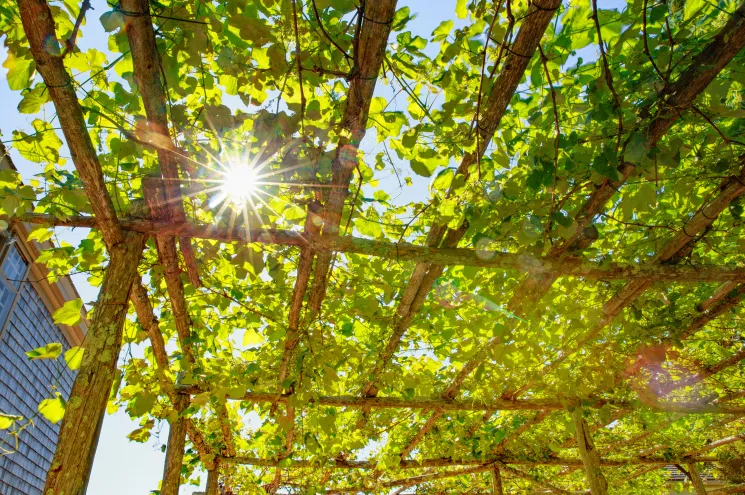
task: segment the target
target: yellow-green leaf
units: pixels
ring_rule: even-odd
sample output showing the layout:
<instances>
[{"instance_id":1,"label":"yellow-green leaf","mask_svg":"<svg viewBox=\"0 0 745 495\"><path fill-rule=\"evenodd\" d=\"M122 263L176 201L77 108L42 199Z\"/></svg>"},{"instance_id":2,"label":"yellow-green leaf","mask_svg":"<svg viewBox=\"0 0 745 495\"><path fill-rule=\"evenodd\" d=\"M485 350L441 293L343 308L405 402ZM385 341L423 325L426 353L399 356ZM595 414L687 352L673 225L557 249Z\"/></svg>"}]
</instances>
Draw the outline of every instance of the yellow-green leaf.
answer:
<instances>
[{"instance_id":1,"label":"yellow-green leaf","mask_svg":"<svg viewBox=\"0 0 745 495\"><path fill-rule=\"evenodd\" d=\"M68 366L72 370L77 370L81 365L84 352L83 347L75 346L66 351L64 355L64 358Z\"/></svg>"},{"instance_id":2,"label":"yellow-green leaf","mask_svg":"<svg viewBox=\"0 0 745 495\"><path fill-rule=\"evenodd\" d=\"M26 354L30 360L42 359L56 359L62 352L62 343L51 343L41 347L37 348L31 351L27 351Z\"/></svg>"},{"instance_id":3,"label":"yellow-green leaf","mask_svg":"<svg viewBox=\"0 0 745 495\"><path fill-rule=\"evenodd\" d=\"M260 345L264 342L264 338L253 329L248 329L244 334L242 344L244 346L251 347Z\"/></svg>"},{"instance_id":4,"label":"yellow-green leaf","mask_svg":"<svg viewBox=\"0 0 745 495\"><path fill-rule=\"evenodd\" d=\"M0 413L0 430L5 430L11 428L15 422L22 419L21 416L5 414L6 413Z\"/></svg>"},{"instance_id":5,"label":"yellow-green leaf","mask_svg":"<svg viewBox=\"0 0 745 495\"><path fill-rule=\"evenodd\" d=\"M54 323L68 325L70 326L78 324L82 319L81 310L84 304L80 298L66 302L62 307L53 313Z\"/></svg>"},{"instance_id":6,"label":"yellow-green leaf","mask_svg":"<svg viewBox=\"0 0 745 495\"><path fill-rule=\"evenodd\" d=\"M58 395L54 398L42 400L38 407L38 410L46 419L55 424L62 420L65 414L66 404L61 395L57 394Z\"/></svg>"}]
</instances>

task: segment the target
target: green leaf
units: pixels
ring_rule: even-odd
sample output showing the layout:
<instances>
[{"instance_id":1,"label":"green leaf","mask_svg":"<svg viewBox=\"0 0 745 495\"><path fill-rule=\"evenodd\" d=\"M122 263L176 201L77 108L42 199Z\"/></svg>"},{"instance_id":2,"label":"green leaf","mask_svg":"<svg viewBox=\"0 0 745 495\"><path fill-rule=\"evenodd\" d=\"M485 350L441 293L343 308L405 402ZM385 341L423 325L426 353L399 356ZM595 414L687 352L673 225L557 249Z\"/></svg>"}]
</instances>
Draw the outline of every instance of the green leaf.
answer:
<instances>
[{"instance_id":1,"label":"green leaf","mask_svg":"<svg viewBox=\"0 0 745 495\"><path fill-rule=\"evenodd\" d=\"M18 91L22 90L28 87L30 80L35 68L35 64L29 53L22 57L17 57L14 51L8 51L8 56L3 65L8 71L7 76L8 84L11 90Z\"/></svg>"},{"instance_id":2,"label":"green leaf","mask_svg":"<svg viewBox=\"0 0 745 495\"><path fill-rule=\"evenodd\" d=\"M441 22L439 26L432 32L433 41L441 41L447 38L447 37L452 30L454 26L454 22L451 20L448 20Z\"/></svg>"},{"instance_id":3,"label":"green leaf","mask_svg":"<svg viewBox=\"0 0 745 495\"><path fill-rule=\"evenodd\" d=\"M55 424L62 420L65 414L66 404L60 393L54 398L42 400L38 407L39 413L52 423Z\"/></svg>"},{"instance_id":4,"label":"green leaf","mask_svg":"<svg viewBox=\"0 0 745 495\"><path fill-rule=\"evenodd\" d=\"M80 367L84 353L84 348L77 346L75 346L66 351L64 355L64 358L68 366L72 370L76 370Z\"/></svg>"},{"instance_id":5,"label":"green leaf","mask_svg":"<svg viewBox=\"0 0 745 495\"><path fill-rule=\"evenodd\" d=\"M463 19L467 17L468 13L467 4L467 0L457 0L456 3L456 14L458 18Z\"/></svg>"},{"instance_id":6,"label":"green leaf","mask_svg":"<svg viewBox=\"0 0 745 495\"><path fill-rule=\"evenodd\" d=\"M82 321L81 311L83 306L83 302L80 298L66 302L60 309L59 309L53 313L53 318L55 323L64 325L73 326Z\"/></svg>"},{"instance_id":7,"label":"green leaf","mask_svg":"<svg viewBox=\"0 0 745 495\"><path fill-rule=\"evenodd\" d=\"M684 10L684 20L688 20L695 16L699 11L706 7L706 0L686 0Z\"/></svg>"},{"instance_id":8,"label":"green leaf","mask_svg":"<svg viewBox=\"0 0 745 495\"><path fill-rule=\"evenodd\" d=\"M647 154L646 139L643 134L639 132L634 132L631 136L627 145L626 145L624 157L629 162L637 164L640 164Z\"/></svg>"},{"instance_id":9,"label":"green leaf","mask_svg":"<svg viewBox=\"0 0 745 495\"><path fill-rule=\"evenodd\" d=\"M31 351L27 351L26 354L30 360L43 359L56 359L62 352L62 343L51 343L41 347L37 348Z\"/></svg>"}]
</instances>

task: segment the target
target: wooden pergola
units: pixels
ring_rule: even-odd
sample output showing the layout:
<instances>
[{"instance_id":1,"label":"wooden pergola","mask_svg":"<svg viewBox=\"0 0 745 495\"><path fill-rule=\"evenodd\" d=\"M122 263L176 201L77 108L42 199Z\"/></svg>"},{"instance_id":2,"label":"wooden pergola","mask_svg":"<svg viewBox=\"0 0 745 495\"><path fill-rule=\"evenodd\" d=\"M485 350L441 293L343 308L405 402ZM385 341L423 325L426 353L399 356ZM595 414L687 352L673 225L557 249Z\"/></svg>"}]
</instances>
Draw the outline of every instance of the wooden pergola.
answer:
<instances>
[{"instance_id":1,"label":"wooden pergola","mask_svg":"<svg viewBox=\"0 0 745 495\"><path fill-rule=\"evenodd\" d=\"M32 56L46 86L93 214L19 213L16 220L44 226L95 229L103 238L109 258L85 347L85 354L68 405L45 494L79 494L89 477L99 429L116 375L130 301L156 362L154 388L168 403L170 425L161 495L177 495L188 444L198 456L196 462L208 472L207 493L291 493L320 488L320 493L401 493L419 485L424 493L437 493L442 480L474 480L487 472L490 493L536 492L577 493L572 473L583 470L585 487L594 495L614 492L614 479L623 483L670 464L684 465L698 494L707 493L700 480L698 463L717 463L716 449L745 439L743 382L717 381L722 372L743 368L745 348L723 355L717 362L699 362L693 353L695 337L737 309L745 294L745 267L738 253L702 255L701 262L684 260L745 190L745 153L727 168L740 171L720 178L695 211L680 211L680 218L651 249L645 246L633 259L609 258L591 250L598 239L597 221L625 194L627 181L640 173L641 164L620 151L615 176L592 183L568 217L573 229L538 252L469 244L469 223L435 220L421 237L394 240L346 233L347 221L361 142L368 128L371 103L383 71L393 71L386 54L397 6L395 0L363 0L351 39L353 68L345 77L320 71L321 76L347 82L330 175L321 195L306 205L307 215L302 229L195 222L193 200L181 194L193 160L175 141L152 7L147 0L121 0L118 7L131 56L133 74L148 127L148 136L124 135L155 156L161 173L146 177L126 212L116 206L87 126L90 110L83 105L65 58L49 50L50 38L56 40L54 15L46 0L16 0ZM270 381L246 382L204 364L206 346L200 345L189 309L193 296L209 292L207 269L201 261L207 243L219 251L230 245L281 247L297 258L292 292L282 321L271 321L283 329L276 345ZM303 358L313 325L329 321L330 287L335 270L370 269L360 261L393 263L408 281L387 304L386 334L374 337L381 343L370 364L323 387L303 377ZM421 373L432 391L428 396L392 388L390 377L418 325L427 324L418 318L452 271L466 267L510 276L516 283L502 284L509 302L491 314L500 330L487 329L481 341L464 343L455 335L443 350L469 345L468 357L458 367L441 358L441 369ZM534 60L542 60L556 111L555 93L542 44L563 5L557 0L531 1L517 20L508 1L495 7L506 10L510 22L499 49L488 94L479 95L473 146L461 156L445 198L459 199L464 184L478 183L503 119ZM741 4L656 88L656 107L631 123L619 118L618 144L652 151L688 114L704 115L695 102L745 48L745 4ZM626 321L623 310L635 311L658 285L696 286L703 298L676 320L674 331L662 336L637 334L634 341L664 356L655 364L644 351L620 361L606 356ZM343 435L377 431L362 447L381 441L381 432L402 423L414 426L396 438L394 457L360 459L354 451L332 456L310 450L309 429L321 416L341 418ZM513 380L505 346L528 346L539 326L555 324L582 329L544 349L522 382ZM582 298L583 289L600 286L610 295L601 307L584 308L582 316L528 324L545 296ZM273 455L258 451L241 437L243 419L234 403L267 417L264 426L285 439ZM664 443L640 451L639 444L660 438L682 418L700 418L697 431L709 432L711 442L670 451ZM570 390L558 395L550 384L588 363L607 363L611 371L589 393ZM155 250L169 304L159 309L156 295L143 281L143 255ZM605 83L620 109L594 0L592 14ZM674 348L682 361L696 363L689 374L659 373L667 352ZM171 318L177 339L179 370L163 336L163 319ZM486 390L478 385L485 374L503 374L503 390ZM325 338L335 341L353 337L337 323L325 323ZM270 157L287 144L285 135L264 142L263 155ZM540 454L526 456L522 444L540 443L542 437L553 438ZM639 417L664 417L667 426L648 431ZM303 112L306 99L298 47L297 63ZM443 485L448 493L475 493L465 485ZM316 9L315 2L291 1L289 9ZM563 438L550 422L567 425L574 434ZM741 484L714 493L743 493ZM437 444L454 446L437 456ZM249 487L247 479L266 480ZM79 21L90 5L84 1ZM190 376L176 380L177 370Z\"/></svg>"}]
</instances>

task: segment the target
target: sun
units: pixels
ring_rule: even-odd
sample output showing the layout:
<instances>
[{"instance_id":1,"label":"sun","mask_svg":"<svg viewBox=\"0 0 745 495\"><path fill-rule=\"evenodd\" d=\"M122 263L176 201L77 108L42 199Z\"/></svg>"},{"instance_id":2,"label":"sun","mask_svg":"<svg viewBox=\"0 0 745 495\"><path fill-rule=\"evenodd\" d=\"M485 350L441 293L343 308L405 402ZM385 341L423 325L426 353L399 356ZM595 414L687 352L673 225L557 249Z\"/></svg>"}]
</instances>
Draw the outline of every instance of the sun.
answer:
<instances>
[{"instance_id":1,"label":"sun","mask_svg":"<svg viewBox=\"0 0 745 495\"><path fill-rule=\"evenodd\" d=\"M257 169L252 164L244 163L235 163L229 165L224 172L221 180L220 191L227 202L237 206L243 206L255 196L259 179Z\"/></svg>"}]
</instances>

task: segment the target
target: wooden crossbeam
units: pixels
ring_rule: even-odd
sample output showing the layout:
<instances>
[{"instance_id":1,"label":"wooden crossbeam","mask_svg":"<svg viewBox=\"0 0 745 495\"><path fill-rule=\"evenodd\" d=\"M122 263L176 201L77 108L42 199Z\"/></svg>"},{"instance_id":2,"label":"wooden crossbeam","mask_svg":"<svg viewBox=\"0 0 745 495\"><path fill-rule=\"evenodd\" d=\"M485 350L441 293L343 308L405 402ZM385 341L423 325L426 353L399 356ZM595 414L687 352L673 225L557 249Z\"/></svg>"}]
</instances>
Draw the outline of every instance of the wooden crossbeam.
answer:
<instances>
[{"instance_id":1,"label":"wooden crossbeam","mask_svg":"<svg viewBox=\"0 0 745 495\"><path fill-rule=\"evenodd\" d=\"M322 396L306 399L307 403L333 407L356 409L440 409L444 411L544 410L564 410L572 400L542 399L497 399L488 401L448 399L440 397L417 397L409 399L394 397L330 396ZM660 402L653 404L645 404L641 406L657 412L699 414L722 414L745 415L745 406L734 406L676 402ZM237 400L254 403L281 403L298 404L302 403L291 394L279 395L268 392L248 392L239 397L226 397L231 400ZM629 402L598 399L582 400L583 406L597 408L607 405L624 410L637 409L636 405ZM197 387L183 387L178 390L182 393L195 395L212 393Z\"/></svg>"},{"instance_id":2,"label":"wooden crossbeam","mask_svg":"<svg viewBox=\"0 0 745 495\"><path fill-rule=\"evenodd\" d=\"M320 235L310 238L300 232L285 230L253 230L248 232L235 228L190 224L178 224L126 218L120 222L123 229L154 235L168 236L180 232L189 237L217 240L228 242L239 241L270 245L307 246L318 252L338 252L406 261L422 262L433 261L435 265L450 266L473 266L483 268L513 270L535 275L546 274L580 277L593 280L628 280L643 279L661 281L690 282L723 282L733 280L745 280L745 268L736 266L704 265L645 265L589 262L579 258L568 257L558 260L546 257L537 257L521 254L458 248L434 248L406 243L396 243L349 236ZM60 219L44 214L29 213L18 216L18 220L29 223L65 227L97 228L96 218L86 216L76 216Z\"/></svg>"},{"instance_id":3,"label":"wooden crossbeam","mask_svg":"<svg viewBox=\"0 0 745 495\"><path fill-rule=\"evenodd\" d=\"M567 458L525 459L517 457L493 457L480 460L466 459L438 458L417 460L402 460L397 467L402 470L431 468L436 467L475 466L487 467L497 462L507 465L530 466L583 466L583 461L578 458ZM711 456L691 456L685 455L678 458L672 457L632 457L620 459L600 459L600 466L611 467L621 467L631 465L666 465L683 462L717 462L718 458ZM342 461L335 459L330 459L322 465L315 461L300 459L285 460L286 467L298 469L315 468L346 470L373 470L377 468L378 462L374 460ZM280 463L277 459L242 456L229 457L219 456L219 461L226 464L233 464L263 467L275 467Z\"/></svg>"}]
</instances>

